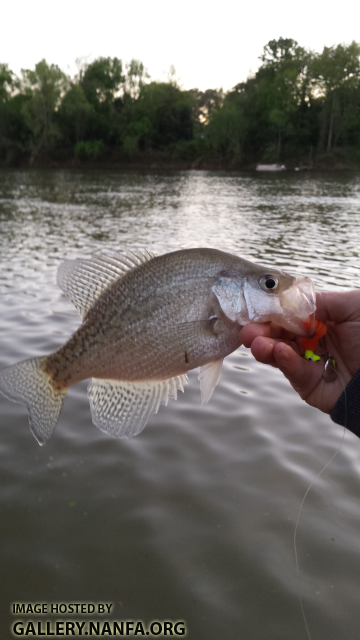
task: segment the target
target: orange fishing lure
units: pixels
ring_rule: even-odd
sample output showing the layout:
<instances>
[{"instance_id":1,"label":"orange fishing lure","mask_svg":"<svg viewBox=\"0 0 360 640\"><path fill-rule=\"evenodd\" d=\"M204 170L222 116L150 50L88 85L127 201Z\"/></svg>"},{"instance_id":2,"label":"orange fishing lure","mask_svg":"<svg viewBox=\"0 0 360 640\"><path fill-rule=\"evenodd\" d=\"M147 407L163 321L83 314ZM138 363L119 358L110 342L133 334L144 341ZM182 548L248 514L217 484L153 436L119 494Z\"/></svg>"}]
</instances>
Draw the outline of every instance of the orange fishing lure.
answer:
<instances>
[{"instance_id":1,"label":"orange fishing lure","mask_svg":"<svg viewBox=\"0 0 360 640\"><path fill-rule=\"evenodd\" d=\"M325 324L319 320L315 319L315 335L311 338L302 338L301 343L305 350L315 351L316 347L317 349L319 339L324 336L327 332L327 328ZM310 316L308 321L302 323L305 329L309 330L312 325L312 320Z\"/></svg>"}]
</instances>

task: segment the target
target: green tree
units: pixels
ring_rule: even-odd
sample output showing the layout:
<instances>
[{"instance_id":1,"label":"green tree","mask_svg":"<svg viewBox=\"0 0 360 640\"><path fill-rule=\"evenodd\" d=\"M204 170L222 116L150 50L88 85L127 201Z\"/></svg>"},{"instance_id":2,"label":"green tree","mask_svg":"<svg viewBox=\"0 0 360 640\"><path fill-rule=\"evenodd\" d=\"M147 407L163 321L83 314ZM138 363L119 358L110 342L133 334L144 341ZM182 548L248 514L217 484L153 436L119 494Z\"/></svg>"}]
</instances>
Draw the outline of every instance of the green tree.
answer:
<instances>
[{"instance_id":1,"label":"green tree","mask_svg":"<svg viewBox=\"0 0 360 640\"><path fill-rule=\"evenodd\" d=\"M306 50L290 37L268 41L263 50L258 71L226 94L216 89L184 91L178 83L174 67L170 68L168 82L150 82L143 62L133 59L124 68L119 58L101 57L90 63L78 59L79 71L71 82L56 65L48 65L44 59L32 70L23 70L21 83L5 64L0 64L0 162L13 163L29 158L55 156L66 159L73 154L80 159L100 162L104 159L136 158L142 154L189 161L211 158L236 163L310 161L314 150L324 148L334 153L317 156L318 161L332 162L335 157L360 162L360 44L355 42L325 48L320 55Z\"/></svg>"},{"instance_id":2,"label":"green tree","mask_svg":"<svg viewBox=\"0 0 360 640\"><path fill-rule=\"evenodd\" d=\"M312 72L316 89L324 97L324 106L322 116L322 133L320 141L321 146L324 142L324 137L328 138L326 145L328 152L332 149L334 134L339 134L340 130L344 128L344 120L349 94L359 88L360 70L360 44L354 41L348 46L341 44L331 47L325 47L322 53L314 57L312 65Z\"/></svg>"},{"instance_id":3,"label":"green tree","mask_svg":"<svg viewBox=\"0 0 360 640\"><path fill-rule=\"evenodd\" d=\"M10 97L15 85L15 77L13 73L9 68L7 64L0 63L0 104L7 102Z\"/></svg>"},{"instance_id":4,"label":"green tree","mask_svg":"<svg viewBox=\"0 0 360 640\"><path fill-rule=\"evenodd\" d=\"M261 58L263 63L256 75L259 84L258 88L260 100L263 104L267 114L270 127L276 134L277 159L280 159L282 143L284 138L288 141L296 136L296 126L299 122L309 94L310 82L308 70L311 56L294 40L289 38L280 38L276 40L271 40L264 48Z\"/></svg>"},{"instance_id":5,"label":"green tree","mask_svg":"<svg viewBox=\"0 0 360 640\"><path fill-rule=\"evenodd\" d=\"M35 71L29 70L22 70L22 88L24 93L28 99L24 102L23 111L25 121L32 134L32 154L33 158L41 155L46 158L50 152L54 148L55 144L60 137L59 129L54 116L60 101L60 97L63 93L68 83L66 76L57 65L49 65L44 59L35 65Z\"/></svg>"},{"instance_id":6,"label":"green tree","mask_svg":"<svg viewBox=\"0 0 360 640\"><path fill-rule=\"evenodd\" d=\"M214 150L217 156L236 162L243 160L243 151L244 143L247 131L247 123L246 118L243 112L233 100L225 98L224 106L216 108L211 111L209 123L207 129L207 134L209 141L210 148Z\"/></svg>"},{"instance_id":7,"label":"green tree","mask_svg":"<svg viewBox=\"0 0 360 640\"><path fill-rule=\"evenodd\" d=\"M147 138L146 145L155 148L165 147L170 144L176 143L180 140L191 140L193 136L192 101L190 95L186 92L181 91L178 87L168 83L152 82L143 86L133 114L135 120L143 120L145 117L150 125L150 129Z\"/></svg>"},{"instance_id":8,"label":"green tree","mask_svg":"<svg viewBox=\"0 0 360 640\"><path fill-rule=\"evenodd\" d=\"M123 74L122 61L117 58L104 57L100 57L88 65L86 67L82 77L81 84L88 102L96 108L105 103L107 105L113 103L115 96L123 86L125 79Z\"/></svg>"},{"instance_id":9,"label":"green tree","mask_svg":"<svg viewBox=\"0 0 360 640\"><path fill-rule=\"evenodd\" d=\"M81 78L80 83L86 98L92 109L88 114L86 121L86 138L90 140L101 140L110 147L114 145L119 136L118 112L122 106L122 101L119 96L123 93L125 77L123 73L122 61L117 58L101 57L86 65Z\"/></svg>"},{"instance_id":10,"label":"green tree","mask_svg":"<svg viewBox=\"0 0 360 640\"><path fill-rule=\"evenodd\" d=\"M258 71L245 82L239 84L225 97L224 106L230 101L238 111L242 121L246 122L246 134L242 141L243 153L248 162L260 161L274 162L284 158L288 154L298 153L300 149L309 148L313 143L313 123L310 117L311 79L309 73L309 65L312 53L305 51L295 40L281 38L273 40L265 45L261 59L262 63Z\"/></svg>"},{"instance_id":11,"label":"green tree","mask_svg":"<svg viewBox=\"0 0 360 640\"><path fill-rule=\"evenodd\" d=\"M7 64L0 64L0 161L10 162L14 159L19 142L18 138L21 138L21 132L22 116L18 113L16 108L20 101L14 97L14 92L18 87L18 81L13 73L9 68Z\"/></svg>"},{"instance_id":12,"label":"green tree","mask_svg":"<svg viewBox=\"0 0 360 640\"><path fill-rule=\"evenodd\" d=\"M71 143L78 143L85 135L87 121L92 108L86 97L82 85L73 84L64 96L58 111L60 120L62 125L62 129L67 129L67 137L70 139Z\"/></svg>"},{"instance_id":13,"label":"green tree","mask_svg":"<svg viewBox=\"0 0 360 640\"><path fill-rule=\"evenodd\" d=\"M140 60L132 59L126 66L125 92L132 100L136 100L139 96L144 85L147 79L149 79L149 75L144 65Z\"/></svg>"},{"instance_id":14,"label":"green tree","mask_svg":"<svg viewBox=\"0 0 360 640\"><path fill-rule=\"evenodd\" d=\"M277 70L282 69L284 65L284 62L288 62L292 63L298 56L299 47L297 42L290 38L283 38L281 37L277 40L273 39L264 46L262 55L259 57L263 64L263 68L271 68Z\"/></svg>"},{"instance_id":15,"label":"green tree","mask_svg":"<svg viewBox=\"0 0 360 640\"><path fill-rule=\"evenodd\" d=\"M189 91L189 95L191 96L193 103L193 118L196 125L197 133L203 133L205 127L209 122L210 116L213 110L221 107L224 101L224 94L222 89L208 89L204 91L195 88Z\"/></svg>"}]
</instances>

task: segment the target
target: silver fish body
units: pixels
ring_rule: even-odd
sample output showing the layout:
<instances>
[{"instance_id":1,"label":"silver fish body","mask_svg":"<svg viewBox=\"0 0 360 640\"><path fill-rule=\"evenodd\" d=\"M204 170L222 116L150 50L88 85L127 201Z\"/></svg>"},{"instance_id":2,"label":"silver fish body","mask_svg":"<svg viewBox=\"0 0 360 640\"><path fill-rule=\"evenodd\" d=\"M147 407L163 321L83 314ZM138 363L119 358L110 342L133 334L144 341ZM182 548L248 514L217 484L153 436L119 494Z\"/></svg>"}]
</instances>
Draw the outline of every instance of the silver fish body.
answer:
<instances>
[{"instance_id":1,"label":"silver fish body","mask_svg":"<svg viewBox=\"0 0 360 640\"><path fill-rule=\"evenodd\" d=\"M88 260L66 261L58 271L58 283L75 305L83 319L83 323L67 343L54 353L44 358L28 360L0 371L0 390L11 399L25 404L28 408L31 429L40 444L45 443L55 427L67 389L79 380L92 378L88 391L93 420L100 429L116 437L135 435L143 429L151 413L157 411L161 403L167 404L169 397L175 397L186 381L186 371L201 366L200 380L203 403L208 401L220 377L223 358L240 346L240 326L250 322L265 322L273 319L301 336L306 333L302 325L315 312L315 295L311 279L293 277L278 270L251 263L234 255L213 249L189 249L154 257L147 252L124 255L115 252Z\"/></svg>"},{"instance_id":2,"label":"silver fish body","mask_svg":"<svg viewBox=\"0 0 360 640\"><path fill-rule=\"evenodd\" d=\"M239 327L225 316L212 289L217 281L222 270L237 266L233 256L216 251L206 250L180 251L157 257L139 265L114 281L95 302L85 315L83 324L66 345L48 359L49 373L58 363L57 378L61 385L66 386L84 378L91 377L133 381L162 380L184 374L189 370L205 364L217 358L226 356L240 345ZM64 285L60 269L58 281Z\"/></svg>"}]
</instances>

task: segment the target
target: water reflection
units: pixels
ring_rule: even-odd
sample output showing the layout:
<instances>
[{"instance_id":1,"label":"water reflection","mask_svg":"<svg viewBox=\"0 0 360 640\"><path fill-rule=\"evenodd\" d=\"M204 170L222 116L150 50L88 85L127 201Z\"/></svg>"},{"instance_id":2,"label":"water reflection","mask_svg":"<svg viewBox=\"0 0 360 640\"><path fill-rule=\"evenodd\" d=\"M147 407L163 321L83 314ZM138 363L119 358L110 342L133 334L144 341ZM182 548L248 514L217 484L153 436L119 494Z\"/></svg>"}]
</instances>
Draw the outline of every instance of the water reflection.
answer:
<instances>
[{"instance_id":1,"label":"water reflection","mask_svg":"<svg viewBox=\"0 0 360 640\"><path fill-rule=\"evenodd\" d=\"M302 175L258 176L196 172L150 176L145 174L38 172L30 173L10 172L2 175L0 191L1 250L7 251L9 261L21 250L29 253L28 267L35 259L48 262L52 258L60 260L63 255L90 254L104 247L144 246L159 253L180 247L217 246L259 261L270 262L318 277L318 286L346 286L348 279L342 274L345 269L353 275L358 266L359 250L359 178L352 175L334 179Z\"/></svg>"}]
</instances>

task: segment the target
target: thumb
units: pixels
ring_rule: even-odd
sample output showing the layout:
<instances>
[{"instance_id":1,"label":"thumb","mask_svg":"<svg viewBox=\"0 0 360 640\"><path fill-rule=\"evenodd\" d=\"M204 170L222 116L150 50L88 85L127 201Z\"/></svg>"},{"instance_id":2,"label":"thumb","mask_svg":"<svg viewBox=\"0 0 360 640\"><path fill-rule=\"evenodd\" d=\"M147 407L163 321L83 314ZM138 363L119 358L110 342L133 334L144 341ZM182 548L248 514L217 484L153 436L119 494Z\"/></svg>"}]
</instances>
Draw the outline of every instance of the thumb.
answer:
<instances>
[{"instance_id":1,"label":"thumb","mask_svg":"<svg viewBox=\"0 0 360 640\"><path fill-rule=\"evenodd\" d=\"M287 344L280 342L274 345L273 355L278 367L289 381L295 390L299 394L302 399L306 400L318 384L322 376L323 366L319 363L309 362L300 356Z\"/></svg>"}]
</instances>

